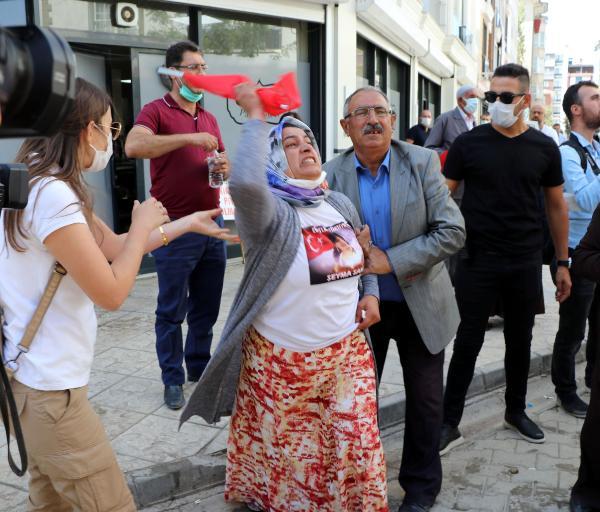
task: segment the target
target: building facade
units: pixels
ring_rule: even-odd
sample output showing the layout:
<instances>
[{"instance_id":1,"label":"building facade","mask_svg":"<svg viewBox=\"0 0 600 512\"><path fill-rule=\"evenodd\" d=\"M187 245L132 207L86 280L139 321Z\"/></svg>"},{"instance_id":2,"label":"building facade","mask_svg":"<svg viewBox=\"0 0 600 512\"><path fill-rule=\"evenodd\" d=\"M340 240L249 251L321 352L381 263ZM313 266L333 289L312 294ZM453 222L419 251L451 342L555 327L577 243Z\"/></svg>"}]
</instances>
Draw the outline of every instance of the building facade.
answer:
<instances>
[{"instance_id":1,"label":"building facade","mask_svg":"<svg viewBox=\"0 0 600 512\"><path fill-rule=\"evenodd\" d=\"M296 71L304 103L299 113L313 129L325 159L331 158L351 144L339 127L345 97L357 87L366 84L377 85L387 93L397 114L394 135L402 140L423 107L432 110L435 116L455 106L455 90L465 83L473 83L484 90L488 88L490 74L497 65L517 60L519 48L519 0L219 0L175 0L132 2L136 16L132 26L124 26L115 2L107 0L10 0L0 3L0 24L21 24L31 22L55 29L68 40L76 54L79 75L106 89L112 96L125 130L130 129L137 114L145 103L163 95L166 90L155 70L164 63L164 50L176 40L191 39L203 47L210 74L244 73L263 84L273 83L285 71ZM132 200L145 197L150 185L148 163L127 158L121 147L115 147L115 157L106 172L90 177L100 215L119 232L128 229ZM243 116L235 103L207 94L203 105L218 118L227 150L235 151ZM5 160L16 153L18 141L0 141Z\"/></svg>"}]
</instances>

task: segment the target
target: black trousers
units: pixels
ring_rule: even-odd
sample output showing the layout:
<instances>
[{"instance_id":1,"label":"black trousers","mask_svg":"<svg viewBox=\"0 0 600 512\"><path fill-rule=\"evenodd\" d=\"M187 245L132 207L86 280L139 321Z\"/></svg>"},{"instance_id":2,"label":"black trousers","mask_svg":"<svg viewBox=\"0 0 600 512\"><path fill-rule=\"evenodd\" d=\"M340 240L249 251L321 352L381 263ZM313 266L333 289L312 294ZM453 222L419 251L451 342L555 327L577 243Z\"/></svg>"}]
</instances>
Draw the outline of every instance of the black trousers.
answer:
<instances>
[{"instance_id":1,"label":"black trousers","mask_svg":"<svg viewBox=\"0 0 600 512\"><path fill-rule=\"evenodd\" d=\"M398 481L406 493L405 502L432 505L441 489L442 477L442 468L439 453L439 446L442 417L443 376L444 352L432 355L425 346L406 303L382 302L380 306L381 322L369 328L374 351L378 374L382 375L390 339L396 339L402 368L406 395L405 427L402 458Z\"/></svg>"},{"instance_id":2,"label":"black trousers","mask_svg":"<svg viewBox=\"0 0 600 512\"><path fill-rule=\"evenodd\" d=\"M597 311L599 300L595 305L596 310L592 312L591 307L594 300L596 284L592 281L576 275L572 275L572 285L570 297L559 306L559 325L553 348L551 371L552 380L558 397L564 400L576 393L577 389L575 370L575 357L581 346L585 333L586 322L590 317L590 334L585 351L590 369L585 372L591 374L595 352L596 341L593 337L597 336L597 326L598 320L594 317L600 313ZM551 268L553 280L556 272L556 268L554 264Z\"/></svg>"},{"instance_id":3,"label":"black trousers","mask_svg":"<svg viewBox=\"0 0 600 512\"><path fill-rule=\"evenodd\" d=\"M593 381L593 376L597 362L598 354L600 343L600 286L596 285L593 299L588 317L588 335L586 347L586 358L585 381L586 386L591 389Z\"/></svg>"},{"instance_id":4,"label":"black trousers","mask_svg":"<svg viewBox=\"0 0 600 512\"><path fill-rule=\"evenodd\" d=\"M572 489L572 495L576 497L584 504L596 510L600 510L600 438L599 434L600 428L600 351L596 351L596 358L593 372L590 401L588 411L581 432L581 461L577 480Z\"/></svg>"},{"instance_id":5,"label":"black trousers","mask_svg":"<svg viewBox=\"0 0 600 512\"><path fill-rule=\"evenodd\" d=\"M479 253L459 261L455 278L455 289L461 320L455 341L447 378L444 400L444 423L454 427L458 426L462 417L467 392L473 377L476 361L483 344L489 315L498 297L502 299L504 306L504 319L506 391L505 396L507 412L524 411L530 360L530 349L535 315L541 291L541 256L533 255L527 258L517 258L487 253Z\"/></svg>"}]
</instances>

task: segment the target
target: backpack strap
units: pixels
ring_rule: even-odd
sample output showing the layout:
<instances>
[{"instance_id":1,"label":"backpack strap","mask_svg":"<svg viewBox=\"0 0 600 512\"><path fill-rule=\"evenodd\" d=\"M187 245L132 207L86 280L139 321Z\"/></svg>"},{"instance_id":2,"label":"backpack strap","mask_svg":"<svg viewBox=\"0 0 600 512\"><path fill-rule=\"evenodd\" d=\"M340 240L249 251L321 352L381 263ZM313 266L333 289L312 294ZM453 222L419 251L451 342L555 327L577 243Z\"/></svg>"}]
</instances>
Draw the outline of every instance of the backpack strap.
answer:
<instances>
[{"instance_id":1,"label":"backpack strap","mask_svg":"<svg viewBox=\"0 0 600 512\"><path fill-rule=\"evenodd\" d=\"M587 166L588 161L595 175L600 175L600 168L597 163L587 149L582 146L578 138L571 132L570 139L564 142L559 146L568 146L574 149L578 154L580 158L580 164L584 173L586 172Z\"/></svg>"}]
</instances>

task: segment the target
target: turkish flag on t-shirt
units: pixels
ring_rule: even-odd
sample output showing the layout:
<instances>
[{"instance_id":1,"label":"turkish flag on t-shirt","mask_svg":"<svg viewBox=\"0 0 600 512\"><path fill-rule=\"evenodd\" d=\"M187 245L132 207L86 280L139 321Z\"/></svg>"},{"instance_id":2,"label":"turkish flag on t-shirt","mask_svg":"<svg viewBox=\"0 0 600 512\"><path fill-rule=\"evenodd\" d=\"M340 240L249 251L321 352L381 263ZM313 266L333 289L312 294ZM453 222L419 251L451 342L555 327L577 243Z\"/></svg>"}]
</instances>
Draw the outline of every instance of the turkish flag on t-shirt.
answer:
<instances>
[{"instance_id":1,"label":"turkish flag on t-shirt","mask_svg":"<svg viewBox=\"0 0 600 512\"><path fill-rule=\"evenodd\" d=\"M329 238L325 233L316 233L310 228L303 228L302 233L307 254L308 259L309 261L315 258L325 252L334 248L333 244Z\"/></svg>"},{"instance_id":2,"label":"turkish flag on t-shirt","mask_svg":"<svg viewBox=\"0 0 600 512\"><path fill-rule=\"evenodd\" d=\"M257 89L257 93L262 102L265 112L274 116L293 110L301 106L302 103L294 72L283 74L280 78L273 86L261 87ZM184 80L188 85L226 98L235 99L235 87L240 84L246 82L251 82L251 79L245 75L198 75L186 72L183 75Z\"/></svg>"}]
</instances>

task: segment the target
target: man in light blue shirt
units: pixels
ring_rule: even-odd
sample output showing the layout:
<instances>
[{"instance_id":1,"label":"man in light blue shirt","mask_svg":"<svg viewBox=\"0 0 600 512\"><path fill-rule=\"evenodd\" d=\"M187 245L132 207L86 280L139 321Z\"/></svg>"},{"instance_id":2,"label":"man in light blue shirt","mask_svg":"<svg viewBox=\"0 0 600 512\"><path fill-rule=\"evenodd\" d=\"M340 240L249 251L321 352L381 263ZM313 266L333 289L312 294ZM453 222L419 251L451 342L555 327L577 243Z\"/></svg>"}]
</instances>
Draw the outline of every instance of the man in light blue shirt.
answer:
<instances>
[{"instance_id":1,"label":"man in light blue shirt","mask_svg":"<svg viewBox=\"0 0 600 512\"><path fill-rule=\"evenodd\" d=\"M355 152L354 155L355 167L357 171L359 190L359 195L365 224L369 225L373 243L382 250L386 250L393 246L392 239L392 223L390 189L390 162L391 148L387 153L379 167L375 176L372 175L370 170L360 162ZM400 302L404 300L403 294L397 279L393 272L377 276L381 301Z\"/></svg>"},{"instance_id":2,"label":"man in light blue shirt","mask_svg":"<svg viewBox=\"0 0 600 512\"><path fill-rule=\"evenodd\" d=\"M583 81L568 87L563 100L563 109L571 125L571 138L560 147L564 180L564 196L569 208L569 255L573 252L586 232L594 211L600 203L600 144L593 139L594 132L600 125L600 90L596 84L590 81ZM570 297L559 306L559 325L555 340L553 351L551 374L558 399L565 411L577 417L585 418L588 405L578 396L575 374L575 356L580 347L585 334L586 320L589 316L589 328L586 354L587 358L586 383L590 385L593 366L600 330L600 287L590 280L574 275ZM556 266L551 268L555 272Z\"/></svg>"}]
</instances>

